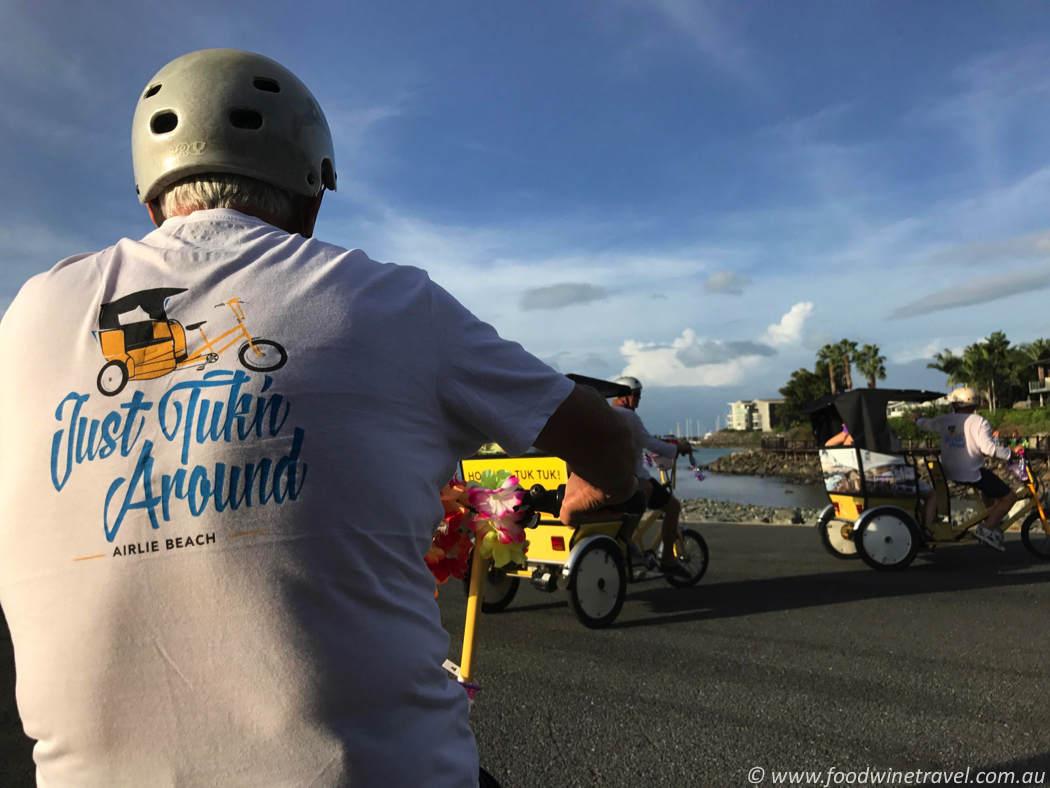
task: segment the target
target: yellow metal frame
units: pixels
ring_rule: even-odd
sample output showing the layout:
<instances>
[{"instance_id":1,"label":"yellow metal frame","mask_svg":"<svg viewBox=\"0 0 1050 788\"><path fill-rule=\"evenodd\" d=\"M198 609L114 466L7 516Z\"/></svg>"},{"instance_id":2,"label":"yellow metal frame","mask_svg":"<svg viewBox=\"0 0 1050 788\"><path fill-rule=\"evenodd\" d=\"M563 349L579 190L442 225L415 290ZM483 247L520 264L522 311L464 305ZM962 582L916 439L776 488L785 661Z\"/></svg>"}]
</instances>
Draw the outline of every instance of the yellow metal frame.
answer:
<instances>
[{"instance_id":1,"label":"yellow metal frame","mask_svg":"<svg viewBox=\"0 0 1050 788\"><path fill-rule=\"evenodd\" d=\"M829 498L835 507L835 520L844 521L842 537L851 538L853 522L865 511L880 506L889 505L904 509L913 515L917 523L923 523L921 498L907 500L912 508L902 505L902 498L877 498L829 493ZM931 545L953 544L976 539L971 531L986 519L987 513L982 500L978 497L976 515L963 522L953 526L949 516L946 521L933 523L933 536L924 540ZM1023 518L1034 509L1038 511L1043 530L1050 536L1050 524L1040 498L1036 479L1031 470L1027 470L1028 479L1024 485L1015 490L1019 501L1026 501L1015 513L1003 519L995 530L1004 531ZM938 498L938 510L950 512L950 492L938 460L925 458L923 461L928 471Z\"/></svg>"},{"instance_id":2,"label":"yellow metal frame","mask_svg":"<svg viewBox=\"0 0 1050 788\"><path fill-rule=\"evenodd\" d=\"M474 669L475 645L483 595L483 589L487 570L486 561L482 558L479 550L474 550L472 554L471 578L468 593L463 641L460 666L460 676L463 681L469 682L473 681Z\"/></svg>"},{"instance_id":3,"label":"yellow metal frame","mask_svg":"<svg viewBox=\"0 0 1050 788\"><path fill-rule=\"evenodd\" d=\"M644 552L648 550L655 550L662 540L662 528L656 530L647 544L645 538L648 533L663 515L663 510L650 510L642 517L632 536L632 541ZM669 475L664 471L660 469L660 481L665 484L669 481L673 490L676 486L677 474L677 457Z\"/></svg>"},{"instance_id":4,"label":"yellow metal frame","mask_svg":"<svg viewBox=\"0 0 1050 788\"><path fill-rule=\"evenodd\" d=\"M162 376L182 367L198 365L210 355L220 355L243 339L247 341L258 359L263 355L256 346L245 322L246 317L239 299L235 297L225 302L237 320L237 326L209 340L203 329L198 329L204 344L192 354L180 360L176 359L186 351L185 330L178 321L154 321L154 339L171 339L171 345L156 345L127 351L124 346L123 333L120 329L105 330L100 336L103 354L107 361L119 360L126 364L129 380L151 379ZM220 347L215 347L232 335L233 339Z\"/></svg>"},{"instance_id":5,"label":"yellow metal frame","mask_svg":"<svg viewBox=\"0 0 1050 788\"><path fill-rule=\"evenodd\" d=\"M519 569L507 569L506 576L531 579L534 571L542 565L562 567L567 564L573 547L582 540L598 535L610 536L618 543L627 563L626 542L621 538L622 520L584 522L574 529L555 519L541 518L539 524L528 532L529 544L526 567ZM479 480L483 472L508 470L513 473L526 488L538 483L547 489L567 482L568 474L565 462L557 457L534 455L512 458L502 454L493 453L488 455L480 455L461 461L464 480ZM643 551L656 549L662 539L662 529L652 527L662 518L663 510L651 510L642 517L631 539ZM661 483L670 482L673 489L676 485L677 460L668 473L660 470ZM552 540L560 538L564 550L555 550Z\"/></svg>"}]
</instances>

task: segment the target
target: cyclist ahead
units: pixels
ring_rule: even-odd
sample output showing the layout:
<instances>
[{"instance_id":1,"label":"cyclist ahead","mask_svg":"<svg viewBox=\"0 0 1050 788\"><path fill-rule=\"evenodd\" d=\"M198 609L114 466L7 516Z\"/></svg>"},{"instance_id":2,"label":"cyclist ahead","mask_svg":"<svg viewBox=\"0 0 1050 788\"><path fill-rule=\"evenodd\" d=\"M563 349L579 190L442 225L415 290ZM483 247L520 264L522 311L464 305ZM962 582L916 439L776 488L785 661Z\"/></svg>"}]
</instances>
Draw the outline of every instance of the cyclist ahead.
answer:
<instances>
[{"instance_id":1,"label":"cyclist ahead","mask_svg":"<svg viewBox=\"0 0 1050 788\"><path fill-rule=\"evenodd\" d=\"M660 568L663 573L691 578L689 571L678 562L674 554L674 545L677 535L681 506L670 487L650 477L642 455L643 450L670 459L690 452L691 446L686 442L676 444L660 440L649 433L636 411L640 401L642 385L638 379L630 376L623 376L613 381L631 389L630 395L613 399L614 409L630 427L638 448L635 471L638 478L639 486L645 490L649 509L663 509L663 524L662 528L663 546ZM627 533L627 540L634 554L637 549Z\"/></svg>"},{"instance_id":2,"label":"cyclist ahead","mask_svg":"<svg viewBox=\"0 0 1050 788\"><path fill-rule=\"evenodd\" d=\"M449 646L434 599L434 581L423 560L443 512L439 494L462 458L492 440L516 456L534 445L573 464L562 519L630 497L636 488L631 434L606 403L500 337L418 269L379 262L311 238L324 191L337 188L333 140L315 98L291 72L265 57L235 50L205 50L175 59L142 88L133 124L132 149L137 192L158 228L140 241L124 239L102 252L72 257L26 283L0 323L0 342L17 374L0 381L0 601L15 645L19 712L34 746L38 782L49 785L394 786L476 788L479 772L466 695L441 667ZM243 304L253 329L286 349L287 362L263 371L242 367L232 352L203 367L150 368L185 322L206 316L219 325L232 298ZM136 367L124 390L105 397L95 389L103 355L99 334ZM149 308L119 320L117 336L99 324L101 306L133 295Z\"/></svg>"},{"instance_id":3,"label":"cyclist ahead","mask_svg":"<svg viewBox=\"0 0 1050 788\"><path fill-rule=\"evenodd\" d=\"M1017 500L1017 496L1005 482L984 466L984 456L1008 460L1012 455L1012 448L996 445L989 422L975 412L979 401L975 392L967 386L953 389L949 396L954 413L941 415L931 419L921 418L914 412L908 416L921 429L939 434L941 439L941 464L948 479L971 487L978 491L988 512L984 525L974 529L974 537L997 550L1005 550L1003 544L1004 534L996 528Z\"/></svg>"}]
</instances>

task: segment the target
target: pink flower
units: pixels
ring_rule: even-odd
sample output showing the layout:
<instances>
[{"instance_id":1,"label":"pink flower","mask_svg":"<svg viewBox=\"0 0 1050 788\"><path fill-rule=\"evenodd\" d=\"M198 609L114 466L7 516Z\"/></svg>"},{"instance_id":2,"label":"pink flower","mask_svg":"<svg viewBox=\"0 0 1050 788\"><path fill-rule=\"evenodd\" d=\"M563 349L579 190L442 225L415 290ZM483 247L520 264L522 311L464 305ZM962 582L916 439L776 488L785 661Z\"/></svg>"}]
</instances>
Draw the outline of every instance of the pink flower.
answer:
<instances>
[{"instance_id":1,"label":"pink flower","mask_svg":"<svg viewBox=\"0 0 1050 788\"><path fill-rule=\"evenodd\" d=\"M493 490L477 487L467 490L470 504L481 515L488 518L501 518L514 512L515 507L521 503L525 494L523 490L519 489L519 480L514 476L509 476L498 489Z\"/></svg>"},{"instance_id":2,"label":"pink flower","mask_svg":"<svg viewBox=\"0 0 1050 788\"><path fill-rule=\"evenodd\" d=\"M515 521L507 517L497 521L493 521L493 526L501 543L505 544L516 543L521 543L525 541L525 530Z\"/></svg>"}]
</instances>

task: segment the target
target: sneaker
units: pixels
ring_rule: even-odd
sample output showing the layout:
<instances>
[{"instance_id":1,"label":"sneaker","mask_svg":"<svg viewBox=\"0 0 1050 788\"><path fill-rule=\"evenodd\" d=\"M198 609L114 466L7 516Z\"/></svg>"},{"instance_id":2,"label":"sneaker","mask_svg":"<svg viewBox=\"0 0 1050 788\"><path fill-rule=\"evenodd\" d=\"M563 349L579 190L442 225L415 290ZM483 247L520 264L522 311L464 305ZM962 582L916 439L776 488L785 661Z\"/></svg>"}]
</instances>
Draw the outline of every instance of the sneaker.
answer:
<instances>
[{"instance_id":1,"label":"sneaker","mask_svg":"<svg viewBox=\"0 0 1050 788\"><path fill-rule=\"evenodd\" d=\"M1001 551L1006 551L1003 542L1004 538L1002 532L998 530L994 531L980 527L974 529L974 537L988 546Z\"/></svg>"},{"instance_id":2,"label":"sneaker","mask_svg":"<svg viewBox=\"0 0 1050 788\"><path fill-rule=\"evenodd\" d=\"M676 560L674 563L669 565L661 563L659 569L664 576L672 576L687 580L691 579L692 576L687 569Z\"/></svg>"}]
</instances>

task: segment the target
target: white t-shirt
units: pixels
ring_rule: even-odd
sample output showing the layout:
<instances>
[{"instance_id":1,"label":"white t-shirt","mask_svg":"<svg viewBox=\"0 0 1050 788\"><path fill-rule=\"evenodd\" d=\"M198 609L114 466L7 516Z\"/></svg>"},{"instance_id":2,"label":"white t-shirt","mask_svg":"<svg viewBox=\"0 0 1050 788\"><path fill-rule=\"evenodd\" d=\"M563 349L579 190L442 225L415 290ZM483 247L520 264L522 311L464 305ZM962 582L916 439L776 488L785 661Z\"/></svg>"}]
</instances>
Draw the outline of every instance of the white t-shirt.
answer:
<instances>
[{"instance_id":1,"label":"white t-shirt","mask_svg":"<svg viewBox=\"0 0 1050 788\"><path fill-rule=\"evenodd\" d=\"M374 262L365 255L287 233L234 211L212 210L172 219L140 241L123 240L103 252L71 258L26 284L0 323L7 370L0 384L0 601L15 645L18 707L28 735L39 740L34 752L40 786L477 786L478 764L465 693L440 667L450 648L434 598L435 583L423 561L442 513L438 491L455 473L457 461L492 440L514 455L524 452L574 385L478 320L418 269ZM132 377L118 394L105 396L121 384L120 359Z\"/></svg>"},{"instance_id":2,"label":"white t-shirt","mask_svg":"<svg viewBox=\"0 0 1050 788\"><path fill-rule=\"evenodd\" d=\"M948 479L958 482L975 482L980 480L981 470L984 466L984 456L993 456L1005 460L1011 457L1010 449L995 444L989 422L978 414L951 413L941 415L931 419L919 418L916 423L920 429L938 433L941 439L941 464Z\"/></svg>"},{"instance_id":3,"label":"white t-shirt","mask_svg":"<svg viewBox=\"0 0 1050 788\"><path fill-rule=\"evenodd\" d=\"M634 436L636 445L639 449L636 461L636 476L643 478L652 478L644 462L643 450L647 450L651 453L672 459L677 456L677 446L658 439L647 431L643 422L634 410L620 406L613 406L614 410L625 420L631 429Z\"/></svg>"}]
</instances>

